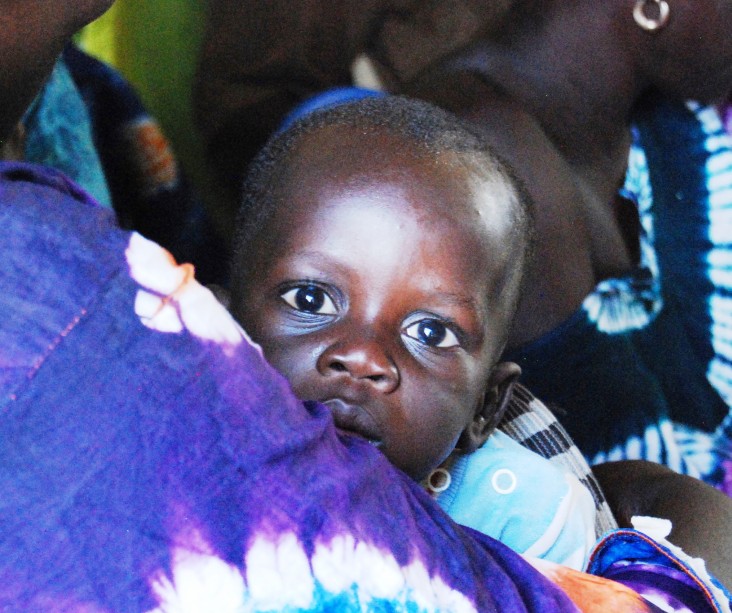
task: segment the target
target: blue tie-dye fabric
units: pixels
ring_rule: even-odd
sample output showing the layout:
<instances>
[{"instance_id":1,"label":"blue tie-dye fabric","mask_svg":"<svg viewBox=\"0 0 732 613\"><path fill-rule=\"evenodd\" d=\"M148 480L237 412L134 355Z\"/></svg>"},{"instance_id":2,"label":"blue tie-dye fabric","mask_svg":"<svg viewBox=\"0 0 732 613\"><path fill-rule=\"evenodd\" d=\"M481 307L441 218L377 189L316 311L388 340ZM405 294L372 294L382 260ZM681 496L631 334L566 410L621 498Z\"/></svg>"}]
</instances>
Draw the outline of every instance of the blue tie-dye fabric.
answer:
<instances>
[{"instance_id":1,"label":"blue tie-dye fabric","mask_svg":"<svg viewBox=\"0 0 732 613\"><path fill-rule=\"evenodd\" d=\"M716 108L659 100L637 117L624 194L631 197L640 217L641 262L637 270L626 277L602 281L572 318L537 341L507 356L522 365L523 382L543 401L559 405L568 412L558 417L591 464L621 459L647 459L705 480L732 495L732 306L732 135L726 131Z\"/></svg>"},{"instance_id":2,"label":"blue tie-dye fabric","mask_svg":"<svg viewBox=\"0 0 732 613\"><path fill-rule=\"evenodd\" d=\"M99 155L94 141L92 121L85 103L64 61L60 58L45 85L23 118L26 133L25 146L25 157L27 161L49 166L60 170L80 184L99 202L108 207L112 207L112 198Z\"/></svg>"}]
</instances>

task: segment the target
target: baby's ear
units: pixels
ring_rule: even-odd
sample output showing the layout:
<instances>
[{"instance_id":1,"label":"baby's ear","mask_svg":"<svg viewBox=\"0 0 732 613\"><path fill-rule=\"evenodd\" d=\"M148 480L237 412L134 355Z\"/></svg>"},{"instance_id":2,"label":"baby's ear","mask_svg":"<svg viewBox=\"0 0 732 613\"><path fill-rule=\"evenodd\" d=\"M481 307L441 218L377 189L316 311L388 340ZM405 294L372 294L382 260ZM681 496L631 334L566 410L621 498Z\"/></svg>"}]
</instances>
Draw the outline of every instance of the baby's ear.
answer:
<instances>
[{"instance_id":1,"label":"baby's ear","mask_svg":"<svg viewBox=\"0 0 732 613\"><path fill-rule=\"evenodd\" d=\"M500 422L503 417L511 399L513 388L521 373L520 367L512 362L500 362L492 370L488 380L483 403L470 424L463 432L458 443L458 448L465 453L471 453L481 447Z\"/></svg>"}]
</instances>

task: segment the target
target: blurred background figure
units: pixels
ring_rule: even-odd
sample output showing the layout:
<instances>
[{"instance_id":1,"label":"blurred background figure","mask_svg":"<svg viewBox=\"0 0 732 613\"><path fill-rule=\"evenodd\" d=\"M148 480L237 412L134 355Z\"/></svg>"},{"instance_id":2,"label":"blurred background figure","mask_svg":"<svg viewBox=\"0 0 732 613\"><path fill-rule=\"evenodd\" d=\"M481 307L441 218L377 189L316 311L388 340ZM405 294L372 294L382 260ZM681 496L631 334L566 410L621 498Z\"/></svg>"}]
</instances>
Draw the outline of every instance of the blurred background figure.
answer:
<instances>
[{"instance_id":1,"label":"blurred background figure","mask_svg":"<svg viewBox=\"0 0 732 613\"><path fill-rule=\"evenodd\" d=\"M329 88L356 84L373 88L394 90L432 63L475 37L486 27L490 28L511 0L348 0L341 2L322 0L248 0L210 0L208 22L193 91L195 116L213 174L223 190L224 216L232 216L238 203L237 192L248 163L289 112L302 101Z\"/></svg>"}]
</instances>

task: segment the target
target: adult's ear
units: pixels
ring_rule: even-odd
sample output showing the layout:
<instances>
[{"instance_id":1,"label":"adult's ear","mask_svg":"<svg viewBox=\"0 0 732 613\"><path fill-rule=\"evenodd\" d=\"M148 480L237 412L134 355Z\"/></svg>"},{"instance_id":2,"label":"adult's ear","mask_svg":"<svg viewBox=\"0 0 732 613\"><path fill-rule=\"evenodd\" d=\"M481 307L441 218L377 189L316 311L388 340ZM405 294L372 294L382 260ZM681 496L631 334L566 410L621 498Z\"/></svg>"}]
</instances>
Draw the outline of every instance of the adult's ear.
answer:
<instances>
[{"instance_id":1,"label":"adult's ear","mask_svg":"<svg viewBox=\"0 0 732 613\"><path fill-rule=\"evenodd\" d=\"M511 399L513 388L521 373L520 367L512 362L500 362L492 370L488 380L483 403L478 409L472 421L461 435L457 447L465 453L471 453L481 447L500 422L504 415Z\"/></svg>"}]
</instances>

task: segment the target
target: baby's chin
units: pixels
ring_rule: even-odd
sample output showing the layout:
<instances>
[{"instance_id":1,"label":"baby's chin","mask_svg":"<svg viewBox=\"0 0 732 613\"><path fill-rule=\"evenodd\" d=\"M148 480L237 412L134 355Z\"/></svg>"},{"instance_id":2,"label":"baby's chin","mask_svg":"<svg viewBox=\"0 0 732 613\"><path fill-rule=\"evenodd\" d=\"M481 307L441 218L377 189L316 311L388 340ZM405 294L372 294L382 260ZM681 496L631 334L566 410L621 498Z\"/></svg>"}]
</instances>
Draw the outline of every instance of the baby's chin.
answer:
<instances>
[{"instance_id":1,"label":"baby's chin","mask_svg":"<svg viewBox=\"0 0 732 613\"><path fill-rule=\"evenodd\" d=\"M406 474L415 481L420 482L427 478L434 468L438 466L449 456L453 449L448 449L439 458L416 458L412 455L400 453L400 445L395 449L389 440L388 433L383 432L379 425L367 408L336 398L314 401L326 407L331 413L336 429L343 435L361 440L366 442L383 453L391 464Z\"/></svg>"}]
</instances>

